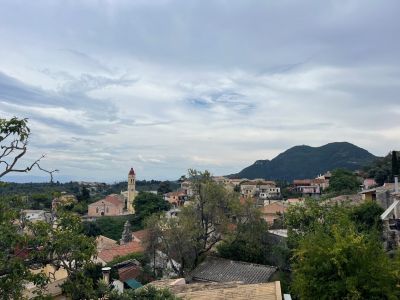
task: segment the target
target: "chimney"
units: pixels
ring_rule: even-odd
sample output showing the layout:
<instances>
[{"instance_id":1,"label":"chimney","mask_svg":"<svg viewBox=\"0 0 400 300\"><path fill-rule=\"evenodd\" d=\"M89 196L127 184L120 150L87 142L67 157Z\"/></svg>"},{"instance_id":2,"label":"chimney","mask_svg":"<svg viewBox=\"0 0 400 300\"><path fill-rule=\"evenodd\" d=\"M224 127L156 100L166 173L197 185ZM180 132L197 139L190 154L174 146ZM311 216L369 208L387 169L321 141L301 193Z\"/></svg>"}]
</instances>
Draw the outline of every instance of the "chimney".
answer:
<instances>
[{"instance_id":1,"label":"chimney","mask_svg":"<svg viewBox=\"0 0 400 300\"><path fill-rule=\"evenodd\" d=\"M109 267L103 267L102 270L103 278L104 282L108 285L110 284L110 272L111 268Z\"/></svg>"},{"instance_id":2,"label":"chimney","mask_svg":"<svg viewBox=\"0 0 400 300\"><path fill-rule=\"evenodd\" d=\"M397 174L394 178L395 182L395 193L399 193L399 186L398 177Z\"/></svg>"}]
</instances>

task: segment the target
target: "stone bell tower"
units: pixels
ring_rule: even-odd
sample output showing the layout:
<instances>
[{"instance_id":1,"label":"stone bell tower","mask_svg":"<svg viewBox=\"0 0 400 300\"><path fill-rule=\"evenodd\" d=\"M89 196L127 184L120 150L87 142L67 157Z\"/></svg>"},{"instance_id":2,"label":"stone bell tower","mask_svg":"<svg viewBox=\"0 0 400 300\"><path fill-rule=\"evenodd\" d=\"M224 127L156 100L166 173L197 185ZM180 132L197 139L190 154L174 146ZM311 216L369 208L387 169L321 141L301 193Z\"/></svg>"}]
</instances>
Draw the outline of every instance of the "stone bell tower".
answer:
<instances>
[{"instance_id":1,"label":"stone bell tower","mask_svg":"<svg viewBox=\"0 0 400 300\"><path fill-rule=\"evenodd\" d=\"M136 176L134 171L132 167L128 175L128 190L127 205L127 209L129 213L134 213L134 204L133 206L134 199L136 195Z\"/></svg>"}]
</instances>

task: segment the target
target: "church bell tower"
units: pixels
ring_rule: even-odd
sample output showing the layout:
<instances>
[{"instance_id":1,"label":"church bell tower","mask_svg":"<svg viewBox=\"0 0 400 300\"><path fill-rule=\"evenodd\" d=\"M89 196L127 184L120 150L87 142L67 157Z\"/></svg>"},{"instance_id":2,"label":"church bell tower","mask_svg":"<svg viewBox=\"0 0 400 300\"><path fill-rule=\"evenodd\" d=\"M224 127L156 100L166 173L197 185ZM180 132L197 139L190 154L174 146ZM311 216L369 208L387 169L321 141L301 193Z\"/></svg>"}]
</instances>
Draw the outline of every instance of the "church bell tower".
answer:
<instances>
[{"instance_id":1,"label":"church bell tower","mask_svg":"<svg viewBox=\"0 0 400 300\"><path fill-rule=\"evenodd\" d=\"M134 199L136 195L136 178L135 171L131 168L128 175L128 190L127 205L127 209L129 213L134 213L134 204L133 206Z\"/></svg>"}]
</instances>

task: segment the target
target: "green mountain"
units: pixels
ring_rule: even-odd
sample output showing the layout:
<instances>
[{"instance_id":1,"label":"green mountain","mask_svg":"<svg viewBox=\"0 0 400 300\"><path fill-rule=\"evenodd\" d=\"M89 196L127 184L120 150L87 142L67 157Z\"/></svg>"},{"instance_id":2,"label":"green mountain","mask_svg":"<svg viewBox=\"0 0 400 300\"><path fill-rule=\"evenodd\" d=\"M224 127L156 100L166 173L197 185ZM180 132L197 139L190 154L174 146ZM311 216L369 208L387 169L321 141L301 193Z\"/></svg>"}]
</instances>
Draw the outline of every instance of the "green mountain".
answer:
<instances>
[{"instance_id":1,"label":"green mountain","mask_svg":"<svg viewBox=\"0 0 400 300\"><path fill-rule=\"evenodd\" d=\"M343 168L351 170L357 170L377 159L378 158L366 150L347 142L336 142L330 143L320 147L312 147L304 145L292 147L271 160L257 160L255 163L236 174L233 174L228 177L244 178L253 179L258 178L262 178L274 180L284 180L291 181L295 179L315 178L318 175L337 168Z\"/></svg>"}]
</instances>

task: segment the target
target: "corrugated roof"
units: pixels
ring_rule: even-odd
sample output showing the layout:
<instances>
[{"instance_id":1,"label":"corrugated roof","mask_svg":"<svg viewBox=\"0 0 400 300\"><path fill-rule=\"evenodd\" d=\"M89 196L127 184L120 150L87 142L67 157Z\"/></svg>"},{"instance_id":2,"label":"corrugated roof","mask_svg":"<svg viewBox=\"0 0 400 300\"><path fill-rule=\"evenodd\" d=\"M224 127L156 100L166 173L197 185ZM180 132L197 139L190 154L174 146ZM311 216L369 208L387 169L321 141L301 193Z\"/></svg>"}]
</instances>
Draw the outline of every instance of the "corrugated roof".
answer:
<instances>
[{"instance_id":1,"label":"corrugated roof","mask_svg":"<svg viewBox=\"0 0 400 300\"><path fill-rule=\"evenodd\" d=\"M272 266L262 265L230 260L214 257L209 257L204 261L190 274L194 281L226 282L242 282L246 284L268 282L271 276L276 272L277 268Z\"/></svg>"}]
</instances>

